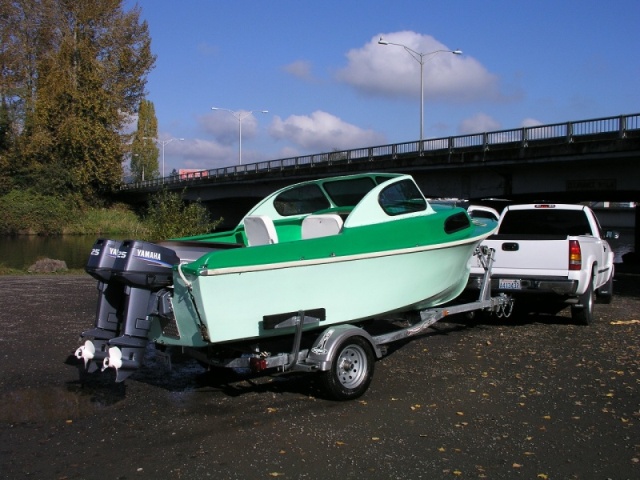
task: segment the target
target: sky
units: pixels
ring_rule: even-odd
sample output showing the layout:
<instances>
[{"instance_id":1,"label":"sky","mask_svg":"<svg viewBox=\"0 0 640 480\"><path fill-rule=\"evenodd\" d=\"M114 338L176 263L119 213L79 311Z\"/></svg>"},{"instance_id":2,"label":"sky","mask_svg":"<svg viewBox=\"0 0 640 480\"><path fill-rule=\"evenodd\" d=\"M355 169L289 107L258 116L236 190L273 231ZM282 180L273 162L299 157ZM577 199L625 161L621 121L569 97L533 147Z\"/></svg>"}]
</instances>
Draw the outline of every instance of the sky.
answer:
<instances>
[{"instance_id":1,"label":"sky","mask_svg":"<svg viewBox=\"0 0 640 480\"><path fill-rule=\"evenodd\" d=\"M402 46L424 56L424 139L636 113L640 112L640 6L639 0L456 0L313 0L124 0L125 9L140 8L142 20L148 22L156 64L147 79L146 98L155 104L160 151L164 143L164 169L166 176L175 168L209 169L317 153L418 140L420 136L420 61ZM380 45L379 38L401 45ZM241 127L241 154L239 158L239 132Z\"/></svg>"}]
</instances>

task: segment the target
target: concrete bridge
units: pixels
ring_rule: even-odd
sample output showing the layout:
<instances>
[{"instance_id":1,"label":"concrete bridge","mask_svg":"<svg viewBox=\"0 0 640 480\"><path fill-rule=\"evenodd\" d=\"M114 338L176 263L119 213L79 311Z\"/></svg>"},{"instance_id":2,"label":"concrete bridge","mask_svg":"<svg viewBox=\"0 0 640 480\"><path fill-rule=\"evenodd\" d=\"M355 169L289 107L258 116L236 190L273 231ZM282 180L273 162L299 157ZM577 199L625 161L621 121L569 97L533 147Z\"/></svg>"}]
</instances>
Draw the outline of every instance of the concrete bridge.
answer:
<instances>
[{"instance_id":1,"label":"concrete bridge","mask_svg":"<svg viewBox=\"0 0 640 480\"><path fill-rule=\"evenodd\" d=\"M187 200L200 199L217 216L224 216L225 224L234 225L250 207L266 195L284 186L307 179L366 171L409 173L413 176L427 196L435 198L466 198L474 201L496 197L519 201L547 200L552 201L640 201L640 114L634 114L521 128L338 151L245 164L123 185L119 193L123 200L133 203L145 201L149 194L162 188L184 191Z\"/></svg>"}]
</instances>

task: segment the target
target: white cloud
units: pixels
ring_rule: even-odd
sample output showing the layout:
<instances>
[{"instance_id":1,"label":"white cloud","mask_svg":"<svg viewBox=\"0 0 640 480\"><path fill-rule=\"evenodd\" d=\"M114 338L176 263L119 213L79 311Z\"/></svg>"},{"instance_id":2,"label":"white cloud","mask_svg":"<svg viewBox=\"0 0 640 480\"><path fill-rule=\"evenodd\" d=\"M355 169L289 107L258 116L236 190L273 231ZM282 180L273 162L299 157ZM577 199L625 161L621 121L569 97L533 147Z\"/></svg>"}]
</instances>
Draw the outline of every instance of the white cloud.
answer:
<instances>
[{"instance_id":1,"label":"white cloud","mask_svg":"<svg viewBox=\"0 0 640 480\"><path fill-rule=\"evenodd\" d=\"M462 121L458 128L458 132L463 135L500 130L501 126L499 122L486 114L479 113L472 117Z\"/></svg>"},{"instance_id":2,"label":"white cloud","mask_svg":"<svg viewBox=\"0 0 640 480\"><path fill-rule=\"evenodd\" d=\"M239 138L239 129L240 127L238 118L233 114L228 111L223 110L215 111L208 115L198 117L197 121L204 132L212 135L218 141L224 145L231 145L238 142ZM249 114L248 111L237 111L234 113L242 118L242 141L256 136L258 128L258 123L254 114Z\"/></svg>"},{"instance_id":3,"label":"white cloud","mask_svg":"<svg viewBox=\"0 0 640 480\"><path fill-rule=\"evenodd\" d=\"M298 78L305 80L313 80L312 69L311 62L300 60L284 66L283 69L286 72Z\"/></svg>"},{"instance_id":4,"label":"white cloud","mask_svg":"<svg viewBox=\"0 0 640 480\"><path fill-rule=\"evenodd\" d=\"M269 129L270 135L279 140L286 140L299 146L306 150L317 152L325 152L337 149L348 149L363 146L376 145L385 143L385 136L372 130L365 130L346 122L335 116L323 111L315 111L310 116L292 115L284 120L276 116Z\"/></svg>"},{"instance_id":5,"label":"white cloud","mask_svg":"<svg viewBox=\"0 0 640 480\"><path fill-rule=\"evenodd\" d=\"M420 62L401 47L394 45L381 45L377 43L381 36L388 42L405 45L416 52L424 53L455 49L441 43L431 36L419 34L412 31L402 31L375 36L363 47L351 50L347 53L348 65L337 73L337 79L363 92L374 95L397 96L415 99L420 83ZM466 55L455 55L445 52L424 55L424 82L425 96L432 101L437 99L461 102L467 102L483 100L504 101L507 97L499 92L499 78L490 72L475 59Z\"/></svg>"},{"instance_id":6,"label":"white cloud","mask_svg":"<svg viewBox=\"0 0 640 480\"><path fill-rule=\"evenodd\" d=\"M538 126L543 124L542 122L536 119L530 118L525 118L521 123L522 128L523 127L531 127Z\"/></svg>"}]
</instances>

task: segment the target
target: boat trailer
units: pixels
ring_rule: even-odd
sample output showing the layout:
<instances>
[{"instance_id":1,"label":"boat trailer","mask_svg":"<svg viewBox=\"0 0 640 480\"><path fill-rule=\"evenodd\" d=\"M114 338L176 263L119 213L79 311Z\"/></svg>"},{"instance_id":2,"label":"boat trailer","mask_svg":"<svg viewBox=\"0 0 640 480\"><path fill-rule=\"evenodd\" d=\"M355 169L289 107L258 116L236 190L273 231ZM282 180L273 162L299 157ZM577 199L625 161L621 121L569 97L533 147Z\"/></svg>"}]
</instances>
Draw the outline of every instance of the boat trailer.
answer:
<instances>
[{"instance_id":1,"label":"boat trailer","mask_svg":"<svg viewBox=\"0 0 640 480\"><path fill-rule=\"evenodd\" d=\"M509 317L513 308L513 299L504 293L492 298L490 292L493 250L480 246L474 251L485 271L478 299L472 302L420 310L418 319L405 321L408 325L378 334L372 334L362 325L342 324L329 327L318 333L305 331L319 326L321 319L315 311L301 311L286 318L273 319L271 329L294 329L293 341L289 352L272 353L244 341L230 356L227 352L234 346L224 345L224 350L215 345L200 348L178 347L204 365L249 371L255 374L270 371L278 373L315 372L320 375L322 388L328 396L337 400L355 399L366 392L372 379L375 361L387 354L387 345L397 341L422 334L434 324L447 316L465 313L486 312L502 317ZM99 369L115 368L117 382L122 381L139 368L149 341L147 337L151 321L147 317L148 313L161 318L171 316L168 289L171 283L171 274L166 265L180 263L180 256L168 248L154 246L162 252L156 268L149 269L149 258L141 260L126 254L127 250L144 247L145 242L121 242L105 240L93 249L86 269L98 282L99 297L95 328L82 333L80 337L92 337L76 350L75 356L84 361L84 368L90 373ZM316 335L309 343L310 348L302 348L303 336ZM170 354L157 349L156 353L165 357L170 367ZM126 312L121 332L119 319L121 310ZM136 263L144 260L144 274ZM274 341L267 339L263 345L277 345Z\"/></svg>"},{"instance_id":2,"label":"boat trailer","mask_svg":"<svg viewBox=\"0 0 640 480\"><path fill-rule=\"evenodd\" d=\"M332 398L338 400L348 400L357 398L367 390L372 379L375 359L382 358L387 352L387 344L425 333L432 325L450 315L483 312L496 315L499 319L509 317L513 310L513 298L503 293L494 297L490 296L491 272L494 251L485 247L477 247L474 255L478 256L485 271L478 300L469 303L457 304L439 308L430 308L419 311L419 320L403 328L376 335L370 334L364 327L351 324L342 324L327 328L318 335L310 349L301 349L301 341L304 327L319 325L321 318L307 315L303 310L277 324L276 328L296 328L291 352L274 354L264 351L259 351L232 358L211 357L201 349L184 348L187 353L203 363L218 367L246 370L256 373L274 369L279 373L296 372L319 372L323 389Z\"/></svg>"}]
</instances>

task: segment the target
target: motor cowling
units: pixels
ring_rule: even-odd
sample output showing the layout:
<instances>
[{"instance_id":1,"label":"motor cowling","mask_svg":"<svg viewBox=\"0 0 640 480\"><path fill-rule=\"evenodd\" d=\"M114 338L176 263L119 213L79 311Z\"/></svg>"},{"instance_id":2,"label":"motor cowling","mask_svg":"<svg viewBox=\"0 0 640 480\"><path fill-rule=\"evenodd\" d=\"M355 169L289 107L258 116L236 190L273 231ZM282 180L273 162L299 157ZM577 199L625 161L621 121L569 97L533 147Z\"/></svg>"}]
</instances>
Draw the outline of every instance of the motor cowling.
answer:
<instances>
[{"instance_id":1,"label":"motor cowling","mask_svg":"<svg viewBox=\"0 0 640 480\"><path fill-rule=\"evenodd\" d=\"M119 328L121 321L121 311L124 298L124 285L115 282L111 282L115 265L122 241L101 238L97 240L92 247L85 269L87 273L97 280L98 298L96 313L95 328L81 333L81 337L89 337L93 340L87 340L84 345L78 348L75 353L76 357L83 360L86 369L90 372L97 370L97 364L101 364L108 354L108 341L118 335Z\"/></svg>"},{"instance_id":2,"label":"motor cowling","mask_svg":"<svg viewBox=\"0 0 640 480\"><path fill-rule=\"evenodd\" d=\"M114 367L117 372L117 381L123 380L141 365L148 340L148 335L151 323L148 317L149 313L157 311L158 291L171 285L173 281L173 266L181 261L174 250L148 242L133 240L125 240L121 245L113 267L112 280L124 285L124 299L122 312L123 325L119 336L109 340L109 356L103 360L103 368Z\"/></svg>"}]
</instances>

